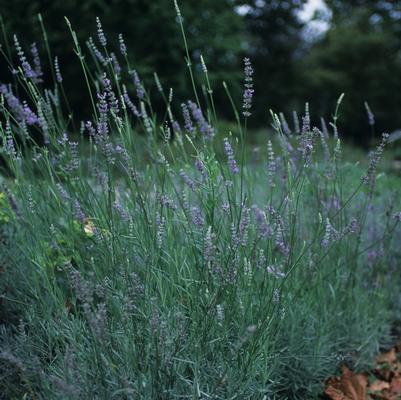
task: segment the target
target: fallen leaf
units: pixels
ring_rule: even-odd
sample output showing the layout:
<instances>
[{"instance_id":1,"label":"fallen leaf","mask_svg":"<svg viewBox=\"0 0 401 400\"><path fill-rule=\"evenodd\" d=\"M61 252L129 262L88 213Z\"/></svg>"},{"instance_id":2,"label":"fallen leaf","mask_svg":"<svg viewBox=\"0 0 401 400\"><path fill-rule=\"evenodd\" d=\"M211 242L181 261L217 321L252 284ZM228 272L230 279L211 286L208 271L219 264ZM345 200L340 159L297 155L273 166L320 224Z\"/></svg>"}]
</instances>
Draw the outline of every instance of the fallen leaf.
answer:
<instances>
[{"instance_id":1,"label":"fallen leaf","mask_svg":"<svg viewBox=\"0 0 401 400\"><path fill-rule=\"evenodd\" d=\"M342 370L342 376L338 378L331 379L327 381L325 393L331 400L366 400L366 392L368 381L367 377L362 374L355 374L346 367L344 366Z\"/></svg>"},{"instance_id":2,"label":"fallen leaf","mask_svg":"<svg viewBox=\"0 0 401 400\"><path fill-rule=\"evenodd\" d=\"M374 370L374 374L381 380L384 380L388 382L390 382L394 375L394 373L391 369L387 368L377 368Z\"/></svg>"},{"instance_id":3,"label":"fallen leaf","mask_svg":"<svg viewBox=\"0 0 401 400\"><path fill-rule=\"evenodd\" d=\"M390 389L391 395L397 396L401 395L401 376L397 376L391 381L390 385Z\"/></svg>"},{"instance_id":4,"label":"fallen leaf","mask_svg":"<svg viewBox=\"0 0 401 400\"><path fill-rule=\"evenodd\" d=\"M390 384L388 382L380 380L378 380L369 385L368 389L373 392L377 392L382 391L385 389L389 389L390 388Z\"/></svg>"},{"instance_id":5,"label":"fallen leaf","mask_svg":"<svg viewBox=\"0 0 401 400\"><path fill-rule=\"evenodd\" d=\"M330 386L326 388L325 393L331 400L349 400L341 390L337 389L334 386Z\"/></svg>"},{"instance_id":6,"label":"fallen leaf","mask_svg":"<svg viewBox=\"0 0 401 400\"><path fill-rule=\"evenodd\" d=\"M391 364L397 361L397 357L396 353L395 348L392 348L391 350L378 356L376 359L377 363L382 364L384 363Z\"/></svg>"}]
</instances>

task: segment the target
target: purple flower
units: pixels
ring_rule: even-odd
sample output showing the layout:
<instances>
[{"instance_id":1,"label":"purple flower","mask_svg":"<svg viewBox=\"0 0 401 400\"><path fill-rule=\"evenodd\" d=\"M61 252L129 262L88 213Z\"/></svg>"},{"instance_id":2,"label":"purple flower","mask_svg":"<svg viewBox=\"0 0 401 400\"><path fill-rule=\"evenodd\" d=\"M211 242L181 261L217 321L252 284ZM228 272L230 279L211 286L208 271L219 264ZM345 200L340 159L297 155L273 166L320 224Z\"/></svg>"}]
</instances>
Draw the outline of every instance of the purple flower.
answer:
<instances>
[{"instance_id":1,"label":"purple flower","mask_svg":"<svg viewBox=\"0 0 401 400\"><path fill-rule=\"evenodd\" d=\"M38 123L38 119L37 115L33 112L27 104L25 101L23 104L23 107L24 119L28 125L33 125L37 123Z\"/></svg>"},{"instance_id":2,"label":"purple flower","mask_svg":"<svg viewBox=\"0 0 401 400\"><path fill-rule=\"evenodd\" d=\"M229 144L228 138L224 138L223 140L224 144L224 150L228 160L228 163L230 171L234 174L236 174L240 172L235 159L234 157L234 153L230 143Z\"/></svg>"},{"instance_id":3,"label":"purple flower","mask_svg":"<svg viewBox=\"0 0 401 400\"><path fill-rule=\"evenodd\" d=\"M100 114L100 118L105 117L107 117L108 109L109 109L107 101L106 102L107 97L106 93L98 93L97 96L98 100L97 107Z\"/></svg>"},{"instance_id":4,"label":"purple flower","mask_svg":"<svg viewBox=\"0 0 401 400\"><path fill-rule=\"evenodd\" d=\"M350 222L343 230L341 234L341 236L344 236L349 234L356 233L358 230L358 223L356 219L354 218L352 218Z\"/></svg>"},{"instance_id":5,"label":"purple flower","mask_svg":"<svg viewBox=\"0 0 401 400\"><path fill-rule=\"evenodd\" d=\"M305 106L305 114L302 118L302 129L301 133L304 134L305 134L311 130L311 122L309 108L309 103L306 103Z\"/></svg>"},{"instance_id":6,"label":"purple flower","mask_svg":"<svg viewBox=\"0 0 401 400\"><path fill-rule=\"evenodd\" d=\"M36 43L32 43L31 46L31 52L33 59L33 63L35 68L34 71L36 76L35 78L37 83L42 81L41 77L43 76L43 73L40 60L39 54Z\"/></svg>"},{"instance_id":7,"label":"purple flower","mask_svg":"<svg viewBox=\"0 0 401 400\"><path fill-rule=\"evenodd\" d=\"M66 167L66 170L70 173L71 173L78 170L79 168L80 161L79 160L78 147L78 143L69 141L68 144L69 144L70 154L70 160Z\"/></svg>"},{"instance_id":8,"label":"purple flower","mask_svg":"<svg viewBox=\"0 0 401 400\"><path fill-rule=\"evenodd\" d=\"M199 208L195 206L191 208L191 211L192 221L195 226L199 228L203 228L204 224L204 219Z\"/></svg>"},{"instance_id":9,"label":"purple flower","mask_svg":"<svg viewBox=\"0 0 401 400\"><path fill-rule=\"evenodd\" d=\"M179 123L175 120L173 120L172 123L172 127L174 131L175 132L181 133L180 132L182 131Z\"/></svg>"},{"instance_id":10,"label":"purple flower","mask_svg":"<svg viewBox=\"0 0 401 400\"><path fill-rule=\"evenodd\" d=\"M277 168L275 157L271 141L269 139L267 147L268 159L268 163L267 170L268 180L270 187L275 187L275 184L274 179L276 174Z\"/></svg>"},{"instance_id":11,"label":"purple flower","mask_svg":"<svg viewBox=\"0 0 401 400\"><path fill-rule=\"evenodd\" d=\"M242 208L242 213L240 222L238 235L241 242L242 246L246 246L247 245L248 237L248 230L250 222L250 210L248 207L244 206Z\"/></svg>"},{"instance_id":12,"label":"purple flower","mask_svg":"<svg viewBox=\"0 0 401 400\"><path fill-rule=\"evenodd\" d=\"M275 223L276 229L275 242L276 246L284 255L288 255L290 250L288 246L285 242L284 232L285 230L283 218L281 216L273 207L269 206L268 210L271 216Z\"/></svg>"},{"instance_id":13,"label":"purple flower","mask_svg":"<svg viewBox=\"0 0 401 400\"><path fill-rule=\"evenodd\" d=\"M123 85L123 94L122 94L124 102L126 105L130 110L136 117L140 117L141 115L137 108L133 103L128 93L125 85Z\"/></svg>"},{"instance_id":14,"label":"purple flower","mask_svg":"<svg viewBox=\"0 0 401 400\"><path fill-rule=\"evenodd\" d=\"M119 41L120 51L121 55L125 57L127 56L127 48L122 34L120 33L118 37Z\"/></svg>"},{"instance_id":15,"label":"purple flower","mask_svg":"<svg viewBox=\"0 0 401 400\"><path fill-rule=\"evenodd\" d=\"M113 205L113 208L117 211L121 218L124 222L129 222L130 218L129 215L121 203L116 200Z\"/></svg>"},{"instance_id":16,"label":"purple flower","mask_svg":"<svg viewBox=\"0 0 401 400\"><path fill-rule=\"evenodd\" d=\"M44 136L44 140L48 142L49 132L49 127L48 122L45 116L49 116L49 120L50 118L50 113L46 112L46 105L42 101L38 101L37 105L38 119L38 124L42 129Z\"/></svg>"},{"instance_id":17,"label":"purple flower","mask_svg":"<svg viewBox=\"0 0 401 400\"><path fill-rule=\"evenodd\" d=\"M228 214L230 210L230 206L229 203L226 202L222 204L222 211L227 214Z\"/></svg>"},{"instance_id":18,"label":"purple flower","mask_svg":"<svg viewBox=\"0 0 401 400\"><path fill-rule=\"evenodd\" d=\"M160 204L164 207L165 207L174 211L177 210L177 206L174 203L168 196L164 194L160 194L159 197Z\"/></svg>"},{"instance_id":19,"label":"purple flower","mask_svg":"<svg viewBox=\"0 0 401 400\"><path fill-rule=\"evenodd\" d=\"M38 123L38 118L34 112L30 108L24 100L23 104L17 97L12 94L11 88L4 85L0 85L0 92L4 97L10 110L15 116L18 121L22 123L25 122L29 125L34 125L32 124Z\"/></svg>"},{"instance_id":20,"label":"purple flower","mask_svg":"<svg viewBox=\"0 0 401 400\"><path fill-rule=\"evenodd\" d=\"M326 221L326 225L325 232L323 239L321 243L322 247L326 248L337 238L338 234L338 233L331 224L329 219L327 217Z\"/></svg>"},{"instance_id":21,"label":"purple flower","mask_svg":"<svg viewBox=\"0 0 401 400\"><path fill-rule=\"evenodd\" d=\"M272 234L272 230L268 223L267 222L265 213L255 205L254 204L253 209L255 214L256 224L259 232L262 237L267 238L265 237L270 237Z\"/></svg>"},{"instance_id":22,"label":"purple flower","mask_svg":"<svg viewBox=\"0 0 401 400\"><path fill-rule=\"evenodd\" d=\"M107 40L103 30L101 22L99 17L96 17L97 29L98 37L100 44L104 47L108 46L107 45Z\"/></svg>"},{"instance_id":23,"label":"purple flower","mask_svg":"<svg viewBox=\"0 0 401 400\"><path fill-rule=\"evenodd\" d=\"M74 216L76 220L83 224L85 220L85 215L78 200L75 200L74 203Z\"/></svg>"},{"instance_id":24,"label":"purple flower","mask_svg":"<svg viewBox=\"0 0 401 400\"><path fill-rule=\"evenodd\" d=\"M113 65L113 69L115 74L118 80L120 77L120 76L122 69L116 56L114 52L111 52L110 55Z\"/></svg>"},{"instance_id":25,"label":"purple flower","mask_svg":"<svg viewBox=\"0 0 401 400\"><path fill-rule=\"evenodd\" d=\"M63 81L63 79L60 70L59 63L57 55L54 60L54 66L55 70L56 80L58 83L62 83Z\"/></svg>"},{"instance_id":26,"label":"purple flower","mask_svg":"<svg viewBox=\"0 0 401 400\"><path fill-rule=\"evenodd\" d=\"M389 137L389 133L383 133L382 135L382 139L380 143L377 147L375 151L370 155L370 162L369 167L367 173L363 178L363 183L364 183L371 186L374 184L376 176L376 172L378 164L381 159L384 149L387 143Z\"/></svg>"},{"instance_id":27,"label":"purple flower","mask_svg":"<svg viewBox=\"0 0 401 400\"><path fill-rule=\"evenodd\" d=\"M6 126L6 141L4 145L4 149L7 155L8 155L13 158L15 158L17 154L14 143L13 137L12 135L10 122L7 119Z\"/></svg>"},{"instance_id":28,"label":"purple flower","mask_svg":"<svg viewBox=\"0 0 401 400\"><path fill-rule=\"evenodd\" d=\"M197 158L195 161L195 166L196 168L200 173L204 179L207 179L208 175L208 173L203 162L199 159Z\"/></svg>"},{"instance_id":29,"label":"purple flower","mask_svg":"<svg viewBox=\"0 0 401 400\"><path fill-rule=\"evenodd\" d=\"M93 126L92 122L91 121L87 121L85 124L85 128L86 128L90 136L90 137L95 138L96 134L96 130Z\"/></svg>"},{"instance_id":30,"label":"purple flower","mask_svg":"<svg viewBox=\"0 0 401 400\"><path fill-rule=\"evenodd\" d=\"M312 154L314 149L315 137L317 136L317 132L315 131L311 132L308 130L303 130L307 128L305 128L305 123L300 137L299 147L298 149L302 154L305 165L309 165L312 159Z\"/></svg>"},{"instance_id":31,"label":"purple flower","mask_svg":"<svg viewBox=\"0 0 401 400\"><path fill-rule=\"evenodd\" d=\"M92 37L90 37L88 42L87 44L90 49L98 60L103 66L106 66L108 62L106 59L100 51L96 46L94 42Z\"/></svg>"},{"instance_id":32,"label":"purple flower","mask_svg":"<svg viewBox=\"0 0 401 400\"><path fill-rule=\"evenodd\" d=\"M193 137L194 137L194 133L195 131L188 107L185 103L182 103L181 106L184 119L184 126L187 132Z\"/></svg>"},{"instance_id":33,"label":"purple flower","mask_svg":"<svg viewBox=\"0 0 401 400\"><path fill-rule=\"evenodd\" d=\"M118 115L119 111L119 107L118 100L112 88L111 83L111 82L107 77L106 73L103 74L102 83L105 91L103 95L103 96L107 96L108 103L111 111L114 115Z\"/></svg>"},{"instance_id":34,"label":"purple flower","mask_svg":"<svg viewBox=\"0 0 401 400\"><path fill-rule=\"evenodd\" d=\"M117 144L114 149L116 155L121 155L122 159L127 163L128 163L130 159L127 149L123 146Z\"/></svg>"},{"instance_id":35,"label":"purple flower","mask_svg":"<svg viewBox=\"0 0 401 400\"><path fill-rule=\"evenodd\" d=\"M20 44L16 35L14 35L14 41L15 47L17 51L17 54L19 57L25 77L27 78L31 78L34 82L37 77L35 72L27 60Z\"/></svg>"},{"instance_id":36,"label":"purple flower","mask_svg":"<svg viewBox=\"0 0 401 400\"><path fill-rule=\"evenodd\" d=\"M10 109L17 114L22 114L22 108L21 104L19 100L16 96L14 96L12 92L11 85L0 84L0 94L2 94L5 98Z\"/></svg>"},{"instance_id":37,"label":"purple flower","mask_svg":"<svg viewBox=\"0 0 401 400\"><path fill-rule=\"evenodd\" d=\"M196 185L194 181L187 175L183 169L181 169L179 173L180 176L188 187L189 187L194 193L196 189Z\"/></svg>"},{"instance_id":38,"label":"purple flower","mask_svg":"<svg viewBox=\"0 0 401 400\"><path fill-rule=\"evenodd\" d=\"M59 183L56 184L56 185L61 197L63 200L67 200L69 199L69 195L68 194L61 184Z\"/></svg>"},{"instance_id":39,"label":"purple flower","mask_svg":"<svg viewBox=\"0 0 401 400\"><path fill-rule=\"evenodd\" d=\"M244 58L244 65L245 85L244 83L245 88L243 96L243 114L246 118L247 117L251 116L250 110L252 106L252 100L254 92L253 85L253 79L252 77L253 73L253 69L249 58Z\"/></svg>"},{"instance_id":40,"label":"purple flower","mask_svg":"<svg viewBox=\"0 0 401 400\"><path fill-rule=\"evenodd\" d=\"M134 84L136 89L137 96L141 101L145 96L145 92L143 86L141 82L138 74L136 70L133 70L129 72Z\"/></svg>"},{"instance_id":41,"label":"purple flower","mask_svg":"<svg viewBox=\"0 0 401 400\"><path fill-rule=\"evenodd\" d=\"M214 128L208 123L203 115L202 111L194 102L190 101L187 102L188 106L191 111L193 117L202 136L209 140L212 139L215 134Z\"/></svg>"}]
</instances>

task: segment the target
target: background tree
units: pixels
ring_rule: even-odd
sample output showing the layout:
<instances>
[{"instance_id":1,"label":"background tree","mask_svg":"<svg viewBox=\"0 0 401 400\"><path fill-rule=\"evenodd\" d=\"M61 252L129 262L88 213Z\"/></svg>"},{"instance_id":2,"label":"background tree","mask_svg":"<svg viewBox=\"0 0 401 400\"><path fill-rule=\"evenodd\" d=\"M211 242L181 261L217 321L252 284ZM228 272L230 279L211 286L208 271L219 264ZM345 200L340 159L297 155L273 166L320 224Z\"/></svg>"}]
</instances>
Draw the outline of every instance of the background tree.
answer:
<instances>
[{"instance_id":1,"label":"background tree","mask_svg":"<svg viewBox=\"0 0 401 400\"><path fill-rule=\"evenodd\" d=\"M277 1L246 0L238 2L245 11L244 16L247 31L250 37L247 52L251 58L255 69L255 94L254 121L266 123L269 117L268 108L272 108L276 111L292 111L293 107L300 106L297 94L298 88L298 65L303 45L302 31L304 24L299 17L299 13L307 0Z\"/></svg>"},{"instance_id":2,"label":"background tree","mask_svg":"<svg viewBox=\"0 0 401 400\"><path fill-rule=\"evenodd\" d=\"M207 63L220 115L232 119L229 103L222 88L221 81L228 81L234 98L240 106L243 77L241 69L243 56L250 57L254 67L255 93L253 115L250 122L255 127L266 126L269 118L268 108L288 113L295 109L301 111L305 102L309 101L316 121L321 116L330 117L339 94L346 92L346 105L341 112L340 127L345 135L366 146L372 135L363 102L367 101L376 117L376 133L401 128L401 23L401 1L376 0L325 0L332 17L327 23L327 30L313 40L306 35L308 24L300 18L300 11L308 0L181 0L180 5L198 83L204 82L201 70L200 57L201 52ZM90 36L97 42L95 16L100 17L109 40L110 49L118 52L118 34L123 33L126 42L131 66L136 69L154 93L153 72L157 71L166 89L172 87L180 101L193 97L185 61L185 52L172 0L13 0L0 0L0 9L9 39L16 33L28 54L30 42L36 41L42 54L44 49L37 13L42 13L49 36L52 52L59 57L68 96L76 109L86 116L90 113L89 100L82 88L82 74L77 58L73 54L73 43L63 17L69 17L83 47ZM0 82L9 82L12 76L3 61L0 65ZM321 14L314 17L318 20L322 18ZM153 99L157 105L157 94Z\"/></svg>"},{"instance_id":3,"label":"background tree","mask_svg":"<svg viewBox=\"0 0 401 400\"><path fill-rule=\"evenodd\" d=\"M7 1L0 0L1 5L0 10L10 39L15 31L28 52L28 46L32 41L36 41L41 51L44 51L40 26L36 16L41 13L49 36L52 51L59 56L61 68L67 81L68 95L74 103L87 102L81 91L82 76L78 61L73 54L73 42L63 17L67 16L76 32L83 48L85 43L91 35L96 43L96 16L100 17L111 48L117 52L118 46L117 35L122 32L125 39L131 64L145 81L153 84L153 72L157 72L166 88L172 87L175 93L183 99L193 96L188 79L183 42L176 16L173 0L85 0L42 0L38 1L24 0ZM199 56L202 52L208 64L211 81L227 80L238 84L241 75L238 62L244 36L241 16L235 13L231 0L204 0L195 2L181 1L180 5L195 67L200 70ZM0 81L6 81L4 68L0 75Z\"/></svg>"},{"instance_id":4,"label":"background tree","mask_svg":"<svg viewBox=\"0 0 401 400\"><path fill-rule=\"evenodd\" d=\"M376 133L401 127L401 115L399 111L401 107L401 49L400 32L401 2L358 0L354 2L332 0L326 2L333 13L329 29L322 39L311 47L310 52L305 58L302 68L304 76L303 97L311 100L316 115L329 115L333 109L337 98L342 92L346 93L345 101L340 120L342 130L346 137L353 137L358 144L368 145L372 135L365 109L364 102L367 101L375 115Z\"/></svg>"}]
</instances>

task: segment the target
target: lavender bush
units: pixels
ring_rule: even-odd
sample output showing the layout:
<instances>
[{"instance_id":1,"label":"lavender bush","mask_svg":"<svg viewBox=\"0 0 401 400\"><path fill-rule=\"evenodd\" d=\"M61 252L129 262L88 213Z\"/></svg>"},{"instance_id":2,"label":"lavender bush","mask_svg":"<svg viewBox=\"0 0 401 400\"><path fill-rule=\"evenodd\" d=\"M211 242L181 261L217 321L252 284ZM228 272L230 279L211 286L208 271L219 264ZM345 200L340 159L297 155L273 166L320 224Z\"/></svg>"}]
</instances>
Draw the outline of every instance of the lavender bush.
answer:
<instances>
[{"instance_id":1,"label":"lavender bush","mask_svg":"<svg viewBox=\"0 0 401 400\"><path fill-rule=\"evenodd\" d=\"M251 117L253 90L251 60L245 59L245 82L242 114L237 111L227 83L223 83L238 124L231 132L221 129L206 66L202 57L202 77L195 75L187 46L187 61L195 99L175 101L173 88L166 92L155 74L156 92L165 102L165 112L156 116L142 79L127 61L127 49L121 34L114 42L121 59L97 18L98 38L88 40L86 53L69 24L83 72L83 81L93 102L93 115L76 128L69 116L69 104L64 96L62 70L57 57L51 56L54 81L43 75L38 46L31 45L32 61L15 35L18 65L6 54L17 84L0 84L2 155L8 176L1 179L0 218L4 239L2 243L2 306L4 313L0 353L1 391L6 398L49 399L176 399L301 399L317 397L324 379L344 361L357 368L369 362L389 333L391 290L395 282L400 252L392 238L399 232L400 202L382 189L392 177L378 176L378 167L388 136L384 133L377 149L371 153L367 170L342 160L342 144L337 127L338 108L330 126L313 127L307 106L301 123L294 112L294 128L289 127L284 115L271 112L272 126L266 133L262 162L250 163L246 146L246 120ZM186 44L183 22L177 4L178 20ZM203 99L199 94L198 83L205 88Z\"/></svg>"}]
</instances>

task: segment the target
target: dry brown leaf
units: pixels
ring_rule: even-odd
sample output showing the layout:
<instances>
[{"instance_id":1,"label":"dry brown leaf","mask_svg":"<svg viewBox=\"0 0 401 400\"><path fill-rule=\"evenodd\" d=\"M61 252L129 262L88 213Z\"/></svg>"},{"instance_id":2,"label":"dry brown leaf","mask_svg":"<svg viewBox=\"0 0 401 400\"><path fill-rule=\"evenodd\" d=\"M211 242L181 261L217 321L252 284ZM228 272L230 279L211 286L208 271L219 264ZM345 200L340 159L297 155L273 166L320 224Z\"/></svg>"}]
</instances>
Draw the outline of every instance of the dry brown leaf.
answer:
<instances>
[{"instance_id":1,"label":"dry brown leaf","mask_svg":"<svg viewBox=\"0 0 401 400\"><path fill-rule=\"evenodd\" d=\"M388 382L380 380L378 380L369 385L368 389L371 391L376 392L382 391L390 388L390 384Z\"/></svg>"},{"instance_id":2,"label":"dry brown leaf","mask_svg":"<svg viewBox=\"0 0 401 400\"><path fill-rule=\"evenodd\" d=\"M327 382L325 394L332 400L366 400L366 392L368 381L367 377L362 374L355 374L346 367L344 366L342 370L342 376L339 378L331 379Z\"/></svg>"},{"instance_id":3,"label":"dry brown leaf","mask_svg":"<svg viewBox=\"0 0 401 400\"><path fill-rule=\"evenodd\" d=\"M378 400L401 400L401 362L396 358L401 352L401 343L376 358L377 367L370 372L376 376L376 380L368 386L368 379L366 374L355 374L344 366L340 377L333 377L326 381L326 386L325 393L328 398L332 400L361 400L365 399Z\"/></svg>"},{"instance_id":4,"label":"dry brown leaf","mask_svg":"<svg viewBox=\"0 0 401 400\"><path fill-rule=\"evenodd\" d=\"M345 396L345 394L340 390L332 386L328 386L325 391L325 395L329 397L332 400L349 400L349 398Z\"/></svg>"},{"instance_id":5,"label":"dry brown leaf","mask_svg":"<svg viewBox=\"0 0 401 400\"><path fill-rule=\"evenodd\" d=\"M400 396L401 394L401 376L397 376L391 381L390 385L390 389L391 395L396 396ZM399 398L401 397L397 397L395 398Z\"/></svg>"},{"instance_id":6,"label":"dry brown leaf","mask_svg":"<svg viewBox=\"0 0 401 400\"><path fill-rule=\"evenodd\" d=\"M394 372L389 368L378 368L373 371L377 378L381 379L379 380L384 380L388 382L390 382L394 375Z\"/></svg>"},{"instance_id":7,"label":"dry brown leaf","mask_svg":"<svg viewBox=\"0 0 401 400\"><path fill-rule=\"evenodd\" d=\"M397 357L396 353L395 348L392 348L391 350L378 356L376 359L377 363L382 364L384 363L391 364L397 361Z\"/></svg>"}]
</instances>

